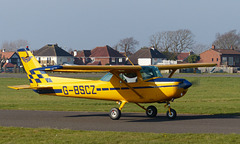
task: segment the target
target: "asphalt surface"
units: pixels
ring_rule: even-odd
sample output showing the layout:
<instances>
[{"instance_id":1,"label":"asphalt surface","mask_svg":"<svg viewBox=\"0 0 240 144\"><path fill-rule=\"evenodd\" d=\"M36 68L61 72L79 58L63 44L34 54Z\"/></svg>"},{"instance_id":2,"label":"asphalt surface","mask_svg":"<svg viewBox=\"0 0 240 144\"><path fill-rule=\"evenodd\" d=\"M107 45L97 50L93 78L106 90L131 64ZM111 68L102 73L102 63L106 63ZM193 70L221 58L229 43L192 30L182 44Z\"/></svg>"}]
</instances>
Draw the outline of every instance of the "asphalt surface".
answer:
<instances>
[{"instance_id":1,"label":"asphalt surface","mask_svg":"<svg viewBox=\"0 0 240 144\"><path fill-rule=\"evenodd\" d=\"M158 114L157 118L150 118L146 117L144 113L123 113L121 118L118 120L111 120L107 113L99 112L75 112L53 111L34 111L12 110L0 110L0 126L13 127L45 128L69 129L76 130L84 130L107 131L143 132L164 133L226 133L224 134L232 133L236 133L240 134L240 116L228 115L189 115L179 114L175 120L169 120L162 114Z\"/></svg>"}]
</instances>

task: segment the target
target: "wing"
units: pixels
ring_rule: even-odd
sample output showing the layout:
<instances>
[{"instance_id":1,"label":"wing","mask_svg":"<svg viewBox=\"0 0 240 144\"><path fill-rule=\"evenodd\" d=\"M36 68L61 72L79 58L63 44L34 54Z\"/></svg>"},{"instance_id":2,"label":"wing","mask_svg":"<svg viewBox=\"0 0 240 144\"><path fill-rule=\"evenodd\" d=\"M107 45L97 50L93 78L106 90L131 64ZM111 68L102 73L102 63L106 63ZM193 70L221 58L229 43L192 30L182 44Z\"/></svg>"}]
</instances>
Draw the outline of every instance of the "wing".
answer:
<instances>
[{"instance_id":1,"label":"wing","mask_svg":"<svg viewBox=\"0 0 240 144\"><path fill-rule=\"evenodd\" d=\"M32 70L33 71L37 70L44 71L48 71L65 72L99 72L120 71L140 70L143 68L140 66L132 66L128 65L118 66L119 65L113 66L97 66L81 65L67 66L63 65L65 66L53 66L37 68ZM201 63L195 63L193 64L184 64L166 65L154 65L160 70L173 70L185 68L189 68L204 67L211 67L216 65L217 64Z\"/></svg>"},{"instance_id":2,"label":"wing","mask_svg":"<svg viewBox=\"0 0 240 144\"><path fill-rule=\"evenodd\" d=\"M136 70L140 70L142 69L141 66L99 66L101 65L97 66L82 65L72 66L67 66L63 65L65 66L53 66L45 67L34 69L33 70L33 71L38 70L48 71L65 72L102 72L117 71L115 70L119 71Z\"/></svg>"},{"instance_id":3,"label":"wing","mask_svg":"<svg viewBox=\"0 0 240 144\"><path fill-rule=\"evenodd\" d=\"M190 63L192 64L188 63L186 64L182 64L166 65L156 65L154 66L158 67L159 70L173 70L177 69L190 68L205 67L212 67L217 65L214 63Z\"/></svg>"},{"instance_id":4,"label":"wing","mask_svg":"<svg viewBox=\"0 0 240 144\"><path fill-rule=\"evenodd\" d=\"M156 68L157 66L159 70L172 70L169 76L167 77L170 78L171 78L176 71L177 69L190 68L205 67L212 67L218 65L214 63L190 63L192 64L186 63L188 64L183 64L167 65L156 65Z\"/></svg>"}]
</instances>

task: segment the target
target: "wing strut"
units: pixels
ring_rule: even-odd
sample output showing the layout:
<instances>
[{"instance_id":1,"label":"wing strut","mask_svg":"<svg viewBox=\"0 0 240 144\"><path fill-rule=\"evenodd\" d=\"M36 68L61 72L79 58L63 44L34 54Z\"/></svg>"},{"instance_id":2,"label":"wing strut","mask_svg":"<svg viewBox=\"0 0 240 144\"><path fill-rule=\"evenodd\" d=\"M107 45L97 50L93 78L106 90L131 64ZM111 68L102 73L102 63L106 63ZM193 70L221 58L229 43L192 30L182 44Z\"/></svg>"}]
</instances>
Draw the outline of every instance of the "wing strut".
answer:
<instances>
[{"instance_id":1,"label":"wing strut","mask_svg":"<svg viewBox=\"0 0 240 144\"><path fill-rule=\"evenodd\" d=\"M178 69L172 69L172 70L171 74L167 77L170 78L171 78L176 71Z\"/></svg>"},{"instance_id":2,"label":"wing strut","mask_svg":"<svg viewBox=\"0 0 240 144\"><path fill-rule=\"evenodd\" d=\"M114 72L110 72L115 76L123 83L130 89L138 96L141 98L143 98L143 96L142 96L134 89L127 83L115 73Z\"/></svg>"}]
</instances>

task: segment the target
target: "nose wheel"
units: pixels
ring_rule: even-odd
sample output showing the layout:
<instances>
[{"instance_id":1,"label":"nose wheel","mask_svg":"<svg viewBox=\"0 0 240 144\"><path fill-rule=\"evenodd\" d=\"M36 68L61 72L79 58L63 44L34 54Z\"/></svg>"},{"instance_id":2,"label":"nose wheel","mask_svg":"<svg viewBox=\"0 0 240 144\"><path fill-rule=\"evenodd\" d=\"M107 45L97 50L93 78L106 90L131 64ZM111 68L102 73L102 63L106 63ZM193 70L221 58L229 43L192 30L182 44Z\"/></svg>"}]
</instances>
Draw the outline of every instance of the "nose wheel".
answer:
<instances>
[{"instance_id":1,"label":"nose wheel","mask_svg":"<svg viewBox=\"0 0 240 144\"><path fill-rule=\"evenodd\" d=\"M171 102L167 102L165 106L166 107L167 106L168 107L168 111L166 113L167 118L170 119L175 119L177 115L176 111L175 110L171 108L170 103Z\"/></svg>"},{"instance_id":2,"label":"nose wheel","mask_svg":"<svg viewBox=\"0 0 240 144\"><path fill-rule=\"evenodd\" d=\"M175 110L170 108L171 109L167 111L166 115L168 119L175 119L177 115L177 114Z\"/></svg>"}]
</instances>

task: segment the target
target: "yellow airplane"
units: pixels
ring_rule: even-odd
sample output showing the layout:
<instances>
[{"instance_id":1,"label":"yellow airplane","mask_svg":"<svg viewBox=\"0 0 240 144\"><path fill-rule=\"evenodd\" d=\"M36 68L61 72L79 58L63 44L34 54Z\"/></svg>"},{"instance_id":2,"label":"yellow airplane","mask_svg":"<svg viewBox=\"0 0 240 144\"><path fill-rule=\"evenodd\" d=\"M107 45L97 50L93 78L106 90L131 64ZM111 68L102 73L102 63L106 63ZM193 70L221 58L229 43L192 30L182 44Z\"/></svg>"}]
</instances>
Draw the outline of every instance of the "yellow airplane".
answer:
<instances>
[{"instance_id":1,"label":"yellow airplane","mask_svg":"<svg viewBox=\"0 0 240 144\"><path fill-rule=\"evenodd\" d=\"M134 103L146 111L146 115L149 117L155 117L157 114L157 108L154 106L150 106L146 108L138 103L165 103L168 108L167 113L167 117L170 119L175 119L177 115L176 111L170 107L170 102L185 95L188 89L192 85L188 80L176 78L171 78L177 69L185 68L206 67L211 67L217 64L208 64L204 63L198 64L188 64L166 65L144 66L79 66L54 66L42 67L27 47L18 50L19 55L31 85L26 85L8 86L11 88L19 90L20 89L31 89L40 94L59 96L85 98L115 101L121 106L118 108L111 108L109 115L112 120L118 120L121 116L121 111L126 103ZM99 80L88 80L69 78L65 78L49 76L45 71L66 72L109 72ZM172 70L167 79L161 75L160 70Z\"/></svg>"}]
</instances>

